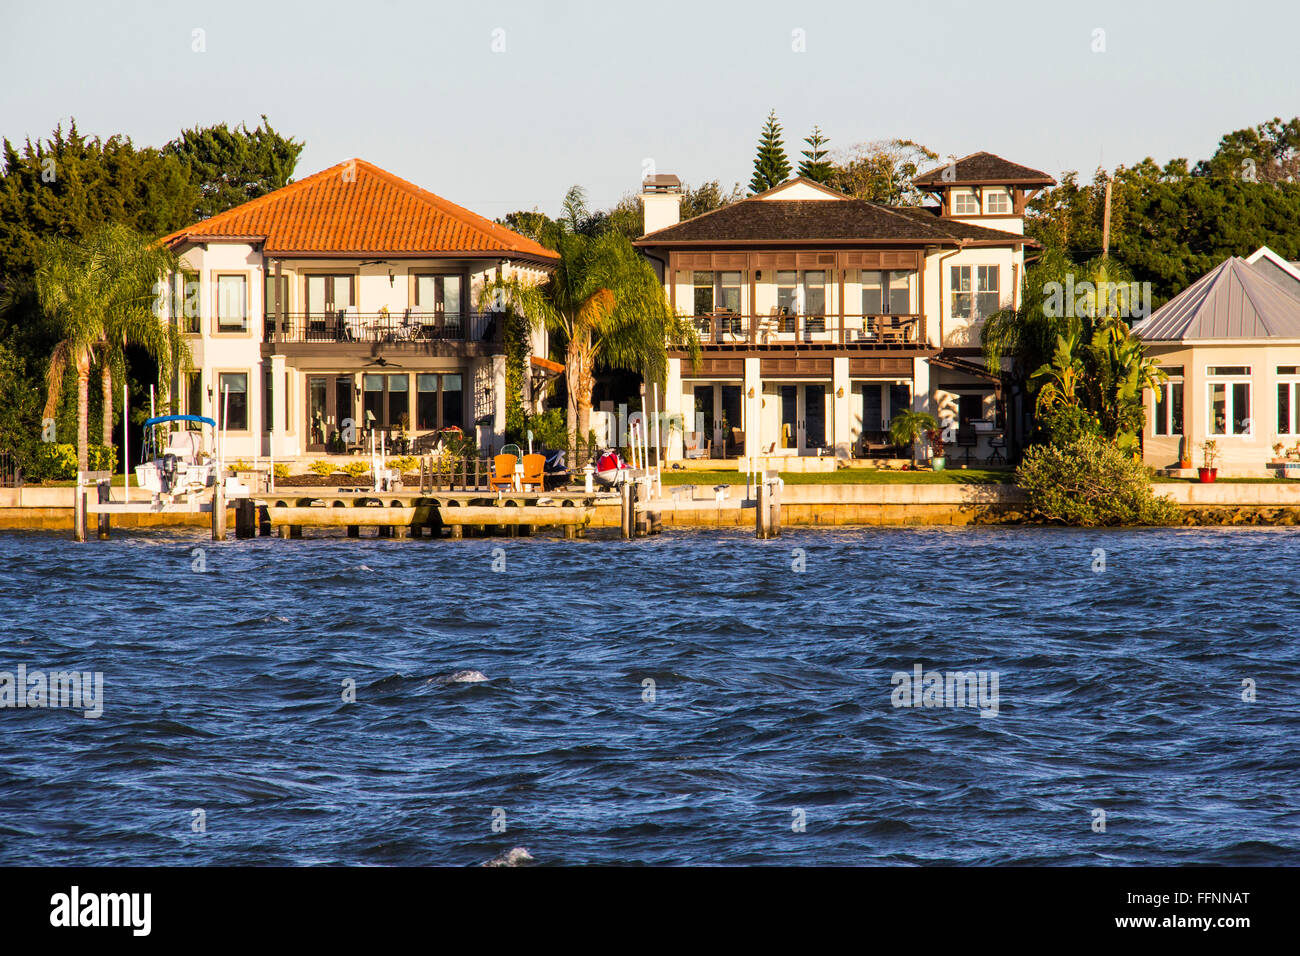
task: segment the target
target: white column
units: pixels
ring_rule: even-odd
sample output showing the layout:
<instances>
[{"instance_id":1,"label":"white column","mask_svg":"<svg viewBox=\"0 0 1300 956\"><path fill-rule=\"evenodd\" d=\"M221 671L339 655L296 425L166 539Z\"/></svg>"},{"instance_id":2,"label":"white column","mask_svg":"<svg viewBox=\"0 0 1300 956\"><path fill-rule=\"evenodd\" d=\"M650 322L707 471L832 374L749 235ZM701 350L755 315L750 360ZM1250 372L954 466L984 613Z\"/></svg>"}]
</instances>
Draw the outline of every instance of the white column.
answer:
<instances>
[{"instance_id":1,"label":"white column","mask_svg":"<svg viewBox=\"0 0 1300 956\"><path fill-rule=\"evenodd\" d=\"M763 434L762 417L763 384L761 374L761 359L757 357L745 357L744 362L744 374L742 400L744 410L745 452L747 456L758 456L771 438Z\"/></svg>"},{"instance_id":2,"label":"white column","mask_svg":"<svg viewBox=\"0 0 1300 956\"><path fill-rule=\"evenodd\" d=\"M852 456L851 416L852 398L852 388L849 376L849 358L845 356L837 356L832 358L832 443L837 455Z\"/></svg>"},{"instance_id":3,"label":"white column","mask_svg":"<svg viewBox=\"0 0 1300 956\"><path fill-rule=\"evenodd\" d=\"M683 432L694 429L693 408L689 420L683 410L683 402L681 372L681 359L669 357L667 365L666 387L663 397L663 410L666 416L662 433L662 439L666 445L665 459L670 462L683 458ZM667 422L681 421L681 429L667 429Z\"/></svg>"},{"instance_id":4,"label":"white column","mask_svg":"<svg viewBox=\"0 0 1300 956\"><path fill-rule=\"evenodd\" d=\"M934 414L934 405L931 394L930 375L930 369L928 359L916 356L913 360L913 410L919 412ZM927 446L925 442L916 442L914 448L914 454L920 456L917 460L924 460L926 456Z\"/></svg>"},{"instance_id":5,"label":"white column","mask_svg":"<svg viewBox=\"0 0 1300 956\"><path fill-rule=\"evenodd\" d=\"M272 425L270 441L270 454L277 460L287 457L284 438L284 424L286 420L287 398L285 357L281 355L271 355L272 390Z\"/></svg>"},{"instance_id":6,"label":"white column","mask_svg":"<svg viewBox=\"0 0 1300 956\"><path fill-rule=\"evenodd\" d=\"M496 449L504 444L506 424L506 405L507 397L506 374L506 358L504 354L492 356L491 362L493 387L495 397L493 431Z\"/></svg>"}]
</instances>

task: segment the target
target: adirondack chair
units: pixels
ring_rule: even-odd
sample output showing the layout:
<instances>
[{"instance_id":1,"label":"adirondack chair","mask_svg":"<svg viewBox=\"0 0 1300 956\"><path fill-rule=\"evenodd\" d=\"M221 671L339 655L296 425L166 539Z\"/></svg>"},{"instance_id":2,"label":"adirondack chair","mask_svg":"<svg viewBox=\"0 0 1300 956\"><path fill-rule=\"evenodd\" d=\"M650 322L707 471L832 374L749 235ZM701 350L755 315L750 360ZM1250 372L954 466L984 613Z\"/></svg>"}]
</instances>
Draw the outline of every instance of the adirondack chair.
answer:
<instances>
[{"instance_id":1,"label":"adirondack chair","mask_svg":"<svg viewBox=\"0 0 1300 956\"><path fill-rule=\"evenodd\" d=\"M491 490L513 490L515 467L518 460L516 456L511 454L497 454L493 460L493 468L489 476L489 486Z\"/></svg>"},{"instance_id":2,"label":"adirondack chair","mask_svg":"<svg viewBox=\"0 0 1300 956\"><path fill-rule=\"evenodd\" d=\"M525 491L531 486L540 491L544 490L544 477L546 462L546 456L534 453L523 456L523 467L524 471L521 482Z\"/></svg>"}]
</instances>

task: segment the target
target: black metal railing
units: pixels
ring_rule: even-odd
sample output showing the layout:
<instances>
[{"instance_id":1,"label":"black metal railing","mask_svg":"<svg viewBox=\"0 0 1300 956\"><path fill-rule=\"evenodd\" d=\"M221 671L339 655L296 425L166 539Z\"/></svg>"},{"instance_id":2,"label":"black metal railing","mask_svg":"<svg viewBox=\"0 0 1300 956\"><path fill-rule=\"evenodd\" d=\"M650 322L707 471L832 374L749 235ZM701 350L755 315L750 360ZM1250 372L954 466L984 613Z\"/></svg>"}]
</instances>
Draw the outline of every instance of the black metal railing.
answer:
<instances>
[{"instance_id":1,"label":"black metal railing","mask_svg":"<svg viewBox=\"0 0 1300 956\"><path fill-rule=\"evenodd\" d=\"M501 314L492 312L423 312L416 310L362 313L348 309L306 313L287 313L280 316L267 315L264 320L264 341L293 344L320 342L393 344L446 341L465 342L493 342L499 339L502 327Z\"/></svg>"},{"instance_id":2,"label":"black metal railing","mask_svg":"<svg viewBox=\"0 0 1300 956\"><path fill-rule=\"evenodd\" d=\"M21 487L23 483L22 470L17 464L14 454L7 450L0 450L0 487L12 488Z\"/></svg>"},{"instance_id":3,"label":"black metal railing","mask_svg":"<svg viewBox=\"0 0 1300 956\"><path fill-rule=\"evenodd\" d=\"M721 311L690 317L702 345L767 346L800 345L852 346L898 348L924 348L927 343L925 316L918 314L866 315L860 314L835 315L831 314L796 315L774 311L764 316Z\"/></svg>"}]
</instances>

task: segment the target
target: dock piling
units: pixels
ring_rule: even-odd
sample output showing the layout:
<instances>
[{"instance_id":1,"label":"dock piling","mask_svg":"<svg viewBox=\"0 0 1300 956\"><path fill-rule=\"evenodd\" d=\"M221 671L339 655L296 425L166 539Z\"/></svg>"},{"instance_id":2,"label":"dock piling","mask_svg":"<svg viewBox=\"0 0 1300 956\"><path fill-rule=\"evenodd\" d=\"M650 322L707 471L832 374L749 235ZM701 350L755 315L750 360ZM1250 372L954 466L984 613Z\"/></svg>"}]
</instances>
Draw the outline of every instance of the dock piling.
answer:
<instances>
[{"instance_id":1,"label":"dock piling","mask_svg":"<svg viewBox=\"0 0 1300 956\"><path fill-rule=\"evenodd\" d=\"M223 479L218 475L213 494L211 519L212 539L218 541L224 541L226 537L226 509Z\"/></svg>"}]
</instances>

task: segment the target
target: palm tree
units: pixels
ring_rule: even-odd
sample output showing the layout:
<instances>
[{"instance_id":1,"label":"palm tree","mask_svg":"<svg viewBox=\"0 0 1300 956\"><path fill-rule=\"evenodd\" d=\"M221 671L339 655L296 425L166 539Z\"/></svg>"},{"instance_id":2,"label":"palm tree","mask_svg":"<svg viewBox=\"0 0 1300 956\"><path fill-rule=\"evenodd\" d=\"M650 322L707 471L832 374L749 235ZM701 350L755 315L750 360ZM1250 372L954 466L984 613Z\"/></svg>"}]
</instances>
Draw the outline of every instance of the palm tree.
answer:
<instances>
[{"instance_id":1,"label":"palm tree","mask_svg":"<svg viewBox=\"0 0 1300 956\"><path fill-rule=\"evenodd\" d=\"M565 197L563 217L544 231L542 241L561 256L553 273L542 284L531 284L505 276L487 284L481 293L480 308L491 302L505 306L557 336L566 352L564 361L568 396L567 427L570 442L589 433L592 393L596 366L641 373L645 381L664 383L667 365L667 344L671 341L688 350L694 360L698 355L698 340L691 324L673 313L654 270L622 234L609 229L590 236L583 231L591 221L581 188L574 186Z\"/></svg>"},{"instance_id":2,"label":"palm tree","mask_svg":"<svg viewBox=\"0 0 1300 956\"><path fill-rule=\"evenodd\" d=\"M890 440L897 448L907 448L914 454L916 443L922 439L926 439L939 432L939 424L935 417L928 413L911 410L902 410L892 419L889 426Z\"/></svg>"},{"instance_id":3,"label":"palm tree","mask_svg":"<svg viewBox=\"0 0 1300 956\"><path fill-rule=\"evenodd\" d=\"M38 249L35 283L38 300L43 311L57 322L63 337L54 348L47 373L47 399L44 416L53 417L59 404L65 371L70 365L76 370L78 419L77 441L79 470L88 471L89 423L89 377L97 351L100 357L104 401L103 444L111 444L112 418L112 372L115 364L125 374L123 350L127 344L143 345L158 362L161 377L168 377L173 353L189 363L189 352L178 331L163 320L152 307L158 299L158 283L176 265L172 254L122 225L108 224L76 243L61 237L43 241Z\"/></svg>"}]
</instances>

